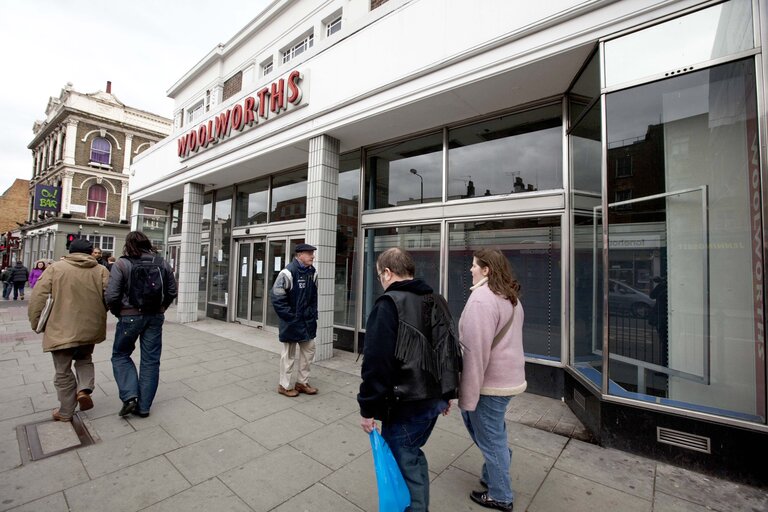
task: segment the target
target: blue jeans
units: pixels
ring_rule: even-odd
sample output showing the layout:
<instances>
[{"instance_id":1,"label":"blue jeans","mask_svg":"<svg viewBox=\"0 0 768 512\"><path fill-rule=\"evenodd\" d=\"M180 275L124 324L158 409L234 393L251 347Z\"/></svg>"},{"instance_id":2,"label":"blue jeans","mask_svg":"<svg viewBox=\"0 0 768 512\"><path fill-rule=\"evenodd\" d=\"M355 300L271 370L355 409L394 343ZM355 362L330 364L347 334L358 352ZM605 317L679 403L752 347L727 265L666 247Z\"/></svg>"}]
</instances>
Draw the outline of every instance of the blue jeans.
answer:
<instances>
[{"instance_id":1,"label":"blue jeans","mask_svg":"<svg viewBox=\"0 0 768 512\"><path fill-rule=\"evenodd\" d=\"M390 423L383 423L381 432L382 436L387 443L402 473L411 496L411 506L407 509L411 512L427 512L429 505L429 481L428 464L425 455L421 449L426 443L437 421L438 413L431 411L427 414L413 418L406 422Z\"/></svg>"},{"instance_id":2,"label":"blue jeans","mask_svg":"<svg viewBox=\"0 0 768 512\"><path fill-rule=\"evenodd\" d=\"M128 315L120 317L116 329L111 361L120 399L124 402L134 398L138 399L137 411L143 413L149 412L158 387L160 362L162 347L162 328L164 321L163 313L147 315ZM136 366L131 358L136 342L139 337L141 354L140 363L140 370L137 375Z\"/></svg>"},{"instance_id":3,"label":"blue jeans","mask_svg":"<svg viewBox=\"0 0 768 512\"><path fill-rule=\"evenodd\" d=\"M12 283L11 283L7 281L3 282L3 298L5 299L9 299L11 291L13 287Z\"/></svg>"},{"instance_id":4,"label":"blue jeans","mask_svg":"<svg viewBox=\"0 0 768 512\"><path fill-rule=\"evenodd\" d=\"M506 427L504 418L511 396L499 396L481 395L475 411L462 411L462 417L466 427L472 439L483 454L484 460L482 471L482 480L488 484L488 494L490 498L500 502L509 503L514 502L514 494L511 487L510 471L512 452L508 445Z\"/></svg>"}]
</instances>

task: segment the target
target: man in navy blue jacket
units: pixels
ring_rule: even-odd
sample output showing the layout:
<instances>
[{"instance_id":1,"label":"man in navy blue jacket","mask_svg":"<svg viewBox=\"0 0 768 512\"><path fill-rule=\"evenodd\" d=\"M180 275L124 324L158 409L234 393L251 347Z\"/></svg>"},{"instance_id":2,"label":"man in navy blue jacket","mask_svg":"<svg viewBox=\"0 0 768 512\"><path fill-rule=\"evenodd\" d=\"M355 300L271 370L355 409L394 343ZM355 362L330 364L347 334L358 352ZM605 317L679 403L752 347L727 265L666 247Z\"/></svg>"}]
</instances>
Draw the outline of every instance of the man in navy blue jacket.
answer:
<instances>
[{"instance_id":1,"label":"man in navy blue jacket","mask_svg":"<svg viewBox=\"0 0 768 512\"><path fill-rule=\"evenodd\" d=\"M283 344L281 354L278 393L290 397L296 397L300 393L311 395L317 394L318 390L309 385L310 365L314 357L318 312L317 303L318 299L316 270L312 265L315 258L314 252L317 248L305 243L297 245L295 249L296 257L279 274L272 288L271 294L273 306L280 320L279 339ZM294 369L297 349L299 361L298 373L295 386L291 386L291 379Z\"/></svg>"}]
</instances>

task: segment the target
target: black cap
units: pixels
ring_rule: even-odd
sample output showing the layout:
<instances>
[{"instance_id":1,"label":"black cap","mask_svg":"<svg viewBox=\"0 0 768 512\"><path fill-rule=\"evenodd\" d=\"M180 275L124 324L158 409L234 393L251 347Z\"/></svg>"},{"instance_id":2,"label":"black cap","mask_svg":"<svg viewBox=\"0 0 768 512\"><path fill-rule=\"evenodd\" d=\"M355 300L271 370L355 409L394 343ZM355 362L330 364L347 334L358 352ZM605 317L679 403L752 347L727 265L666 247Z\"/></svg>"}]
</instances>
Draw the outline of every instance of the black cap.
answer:
<instances>
[{"instance_id":1,"label":"black cap","mask_svg":"<svg viewBox=\"0 0 768 512\"><path fill-rule=\"evenodd\" d=\"M316 247L313 246L305 243L302 243L297 245L295 249L295 253L304 252L308 252L317 251Z\"/></svg>"},{"instance_id":2,"label":"black cap","mask_svg":"<svg viewBox=\"0 0 768 512\"><path fill-rule=\"evenodd\" d=\"M69 253L82 253L90 255L93 251L93 244L88 240L83 238L79 238L72 241L69 248Z\"/></svg>"}]
</instances>

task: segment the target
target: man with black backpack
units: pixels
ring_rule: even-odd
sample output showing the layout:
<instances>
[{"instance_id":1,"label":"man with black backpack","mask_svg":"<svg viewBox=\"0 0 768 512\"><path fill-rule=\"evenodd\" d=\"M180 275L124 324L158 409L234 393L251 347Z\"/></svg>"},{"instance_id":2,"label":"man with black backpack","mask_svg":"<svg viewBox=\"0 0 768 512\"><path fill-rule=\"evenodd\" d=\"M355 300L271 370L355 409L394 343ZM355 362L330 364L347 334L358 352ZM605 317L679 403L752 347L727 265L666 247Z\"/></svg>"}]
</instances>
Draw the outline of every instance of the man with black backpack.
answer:
<instances>
[{"instance_id":1,"label":"man with black backpack","mask_svg":"<svg viewBox=\"0 0 768 512\"><path fill-rule=\"evenodd\" d=\"M123 255L112 267L109 284L105 294L105 300L111 312L119 318L116 330L112 356L113 372L123 405L119 413L121 417L132 413L140 417L147 417L158 387L160 359L162 348L162 329L165 311L177 296L177 289L174 274L167 262L153 251L150 240L141 231L132 231L126 237ZM131 357L137 339L140 339L141 353L140 370L138 373Z\"/></svg>"},{"instance_id":2,"label":"man with black backpack","mask_svg":"<svg viewBox=\"0 0 768 512\"><path fill-rule=\"evenodd\" d=\"M376 261L377 277L385 292L375 303L368 317L361 373L362 381L357 399L359 404L363 431L370 433L376 427L375 419L382 421L381 432L400 468L411 496L410 512L422 512L429 510L429 476L427 460L421 448L426 444L440 414L447 414L450 408L450 400L457 397L462 360L460 347L454 323L445 300L421 279L414 279L415 265L410 253L398 248L392 248L383 252Z\"/></svg>"}]
</instances>

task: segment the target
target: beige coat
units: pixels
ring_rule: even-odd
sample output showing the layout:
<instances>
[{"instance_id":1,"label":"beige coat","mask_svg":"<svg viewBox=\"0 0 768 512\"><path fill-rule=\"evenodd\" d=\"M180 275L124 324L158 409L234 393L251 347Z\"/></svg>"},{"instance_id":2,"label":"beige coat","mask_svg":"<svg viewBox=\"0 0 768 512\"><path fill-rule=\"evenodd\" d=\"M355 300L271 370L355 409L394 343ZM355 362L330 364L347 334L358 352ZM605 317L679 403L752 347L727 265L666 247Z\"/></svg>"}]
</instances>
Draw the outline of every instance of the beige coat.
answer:
<instances>
[{"instance_id":1,"label":"beige coat","mask_svg":"<svg viewBox=\"0 0 768 512\"><path fill-rule=\"evenodd\" d=\"M54 304L48 319L43 338L43 348L45 352L75 347L81 345L98 343L106 339L106 317L107 311L103 296L108 284L109 272L103 265L98 264L92 256L80 253L74 253L51 265L42 274L33 290L29 301L28 316L32 329L36 327L49 292L53 294Z\"/></svg>"}]
</instances>

